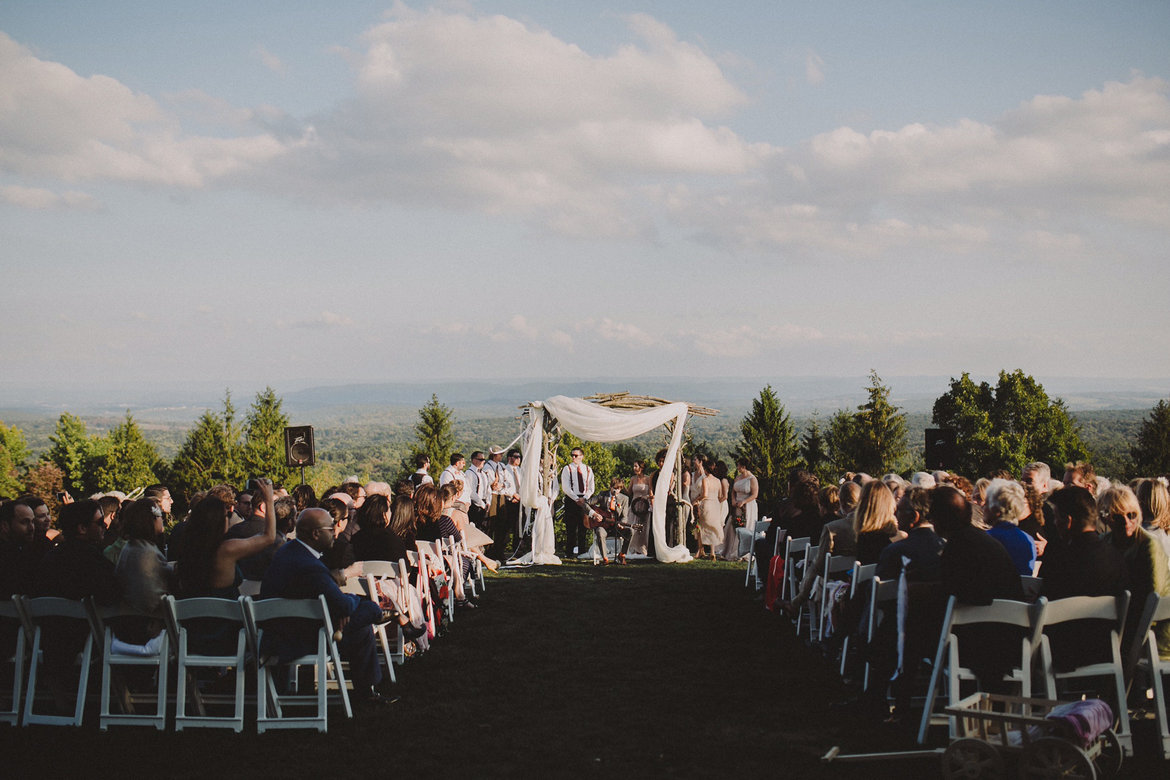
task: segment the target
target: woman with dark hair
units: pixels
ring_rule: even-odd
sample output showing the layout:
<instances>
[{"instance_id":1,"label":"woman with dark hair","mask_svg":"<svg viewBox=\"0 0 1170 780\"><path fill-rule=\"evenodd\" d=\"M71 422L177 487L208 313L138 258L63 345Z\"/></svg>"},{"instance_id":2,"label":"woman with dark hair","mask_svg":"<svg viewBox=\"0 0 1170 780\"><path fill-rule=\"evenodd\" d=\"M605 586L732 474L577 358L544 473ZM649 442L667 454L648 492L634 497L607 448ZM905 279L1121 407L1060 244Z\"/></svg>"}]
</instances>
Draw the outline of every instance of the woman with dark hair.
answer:
<instances>
[{"instance_id":1,"label":"woman with dark hair","mask_svg":"<svg viewBox=\"0 0 1170 780\"><path fill-rule=\"evenodd\" d=\"M310 485L304 484L296 486L292 491L291 496L295 502L297 515L306 508L317 506L318 503L316 493Z\"/></svg>"},{"instance_id":2,"label":"woman with dark hair","mask_svg":"<svg viewBox=\"0 0 1170 780\"><path fill-rule=\"evenodd\" d=\"M157 612L164 596L174 590L174 572L157 545L163 534L163 513L158 500L154 498L143 498L128 504L123 511L122 525L124 544L117 559L116 576L122 588L123 600L138 611L149 614ZM124 641L136 644L144 644L162 629L161 620L127 620L116 628L117 636Z\"/></svg>"},{"instance_id":3,"label":"woman with dark hair","mask_svg":"<svg viewBox=\"0 0 1170 780\"><path fill-rule=\"evenodd\" d=\"M176 566L180 594L184 597L211 597L237 598L240 579L237 566L239 560L262 552L272 545L276 537L272 482L259 478L255 483L266 508L266 524L263 532L246 538L225 538L231 511L229 505L217 497L209 496L195 505L188 521Z\"/></svg>"},{"instance_id":4,"label":"woman with dark hair","mask_svg":"<svg viewBox=\"0 0 1170 780\"><path fill-rule=\"evenodd\" d=\"M651 523L651 511L653 495L653 485L650 476L646 473L644 461L639 460L632 463L633 474L629 481L630 509L635 527L628 546L628 555L646 555Z\"/></svg>"},{"instance_id":5,"label":"woman with dark hair","mask_svg":"<svg viewBox=\"0 0 1170 780\"><path fill-rule=\"evenodd\" d=\"M392 541L391 553L397 556L389 560L405 559L407 551L415 548L417 517L413 496L400 493L394 498L391 508L389 531Z\"/></svg>"},{"instance_id":6,"label":"woman with dark hair","mask_svg":"<svg viewBox=\"0 0 1170 780\"><path fill-rule=\"evenodd\" d=\"M353 551L355 560L363 561L367 560L396 561L403 556L394 554L393 536L389 530L390 514L389 501L384 494L369 495L357 511L356 520L361 529L352 538Z\"/></svg>"}]
</instances>

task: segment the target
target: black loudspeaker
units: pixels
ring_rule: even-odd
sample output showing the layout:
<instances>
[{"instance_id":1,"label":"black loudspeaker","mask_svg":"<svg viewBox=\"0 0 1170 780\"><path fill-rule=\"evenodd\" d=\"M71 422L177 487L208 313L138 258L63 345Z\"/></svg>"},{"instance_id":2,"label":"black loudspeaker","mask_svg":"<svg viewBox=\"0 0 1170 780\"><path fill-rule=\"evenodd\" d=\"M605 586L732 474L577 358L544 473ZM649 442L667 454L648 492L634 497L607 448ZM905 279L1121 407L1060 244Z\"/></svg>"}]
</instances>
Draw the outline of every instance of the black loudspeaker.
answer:
<instances>
[{"instance_id":1,"label":"black loudspeaker","mask_svg":"<svg viewBox=\"0 0 1170 780\"><path fill-rule=\"evenodd\" d=\"M956 433L954 429L947 429L927 428L925 432L925 464L927 470L949 470L955 466L957 457L956 438Z\"/></svg>"},{"instance_id":2,"label":"black loudspeaker","mask_svg":"<svg viewBox=\"0 0 1170 780\"><path fill-rule=\"evenodd\" d=\"M315 452L313 430L312 426L292 426L284 428L284 433L286 457L286 465L292 467L315 466Z\"/></svg>"}]
</instances>

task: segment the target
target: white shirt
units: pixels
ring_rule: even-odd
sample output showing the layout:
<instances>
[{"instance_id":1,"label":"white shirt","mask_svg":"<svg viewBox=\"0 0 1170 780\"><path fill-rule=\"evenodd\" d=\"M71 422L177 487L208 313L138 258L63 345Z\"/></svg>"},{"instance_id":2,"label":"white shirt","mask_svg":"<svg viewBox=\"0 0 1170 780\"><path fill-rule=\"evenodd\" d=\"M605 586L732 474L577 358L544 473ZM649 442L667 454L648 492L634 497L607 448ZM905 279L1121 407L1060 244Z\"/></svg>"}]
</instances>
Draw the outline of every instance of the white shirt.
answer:
<instances>
[{"instance_id":1,"label":"white shirt","mask_svg":"<svg viewBox=\"0 0 1170 780\"><path fill-rule=\"evenodd\" d=\"M473 466L464 473L467 480L466 490L470 493L469 497L470 503L478 507L486 508L490 494L490 485L491 477L483 469Z\"/></svg>"},{"instance_id":2,"label":"white shirt","mask_svg":"<svg viewBox=\"0 0 1170 780\"><path fill-rule=\"evenodd\" d=\"M573 500L584 499L588 500L594 493L595 488L593 470L583 462L579 464L569 463L563 469L561 475L561 487L566 496Z\"/></svg>"},{"instance_id":3,"label":"white shirt","mask_svg":"<svg viewBox=\"0 0 1170 780\"><path fill-rule=\"evenodd\" d=\"M421 475L421 477L419 485L433 483L433 478L429 474L426 469L420 468L414 473Z\"/></svg>"},{"instance_id":4,"label":"white shirt","mask_svg":"<svg viewBox=\"0 0 1170 780\"><path fill-rule=\"evenodd\" d=\"M455 465L449 466L441 473L439 483L440 487L453 481L460 480L463 484L463 490L458 499L462 503L467 504L471 504L471 487L470 480L463 471L460 471Z\"/></svg>"},{"instance_id":5,"label":"white shirt","mask_svg":"<svg viewBox=\"0 0 1170 780\"><path fill-rule=\"evenodd\" d=\"M511 464L504 464L500 471L500 488L499 493L504 496L509 497L516 495L518 493L520 478L520 468L512 466Z\"/></svg>"}]
</instances>

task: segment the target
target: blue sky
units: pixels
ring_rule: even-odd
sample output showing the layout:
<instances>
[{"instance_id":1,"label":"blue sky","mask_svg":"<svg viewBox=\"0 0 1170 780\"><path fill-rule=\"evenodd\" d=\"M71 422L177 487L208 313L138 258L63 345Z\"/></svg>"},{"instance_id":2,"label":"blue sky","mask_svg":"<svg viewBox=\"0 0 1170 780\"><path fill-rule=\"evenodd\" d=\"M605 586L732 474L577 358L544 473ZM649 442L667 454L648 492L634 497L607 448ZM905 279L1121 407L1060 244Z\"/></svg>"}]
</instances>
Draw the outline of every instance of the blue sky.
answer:
<instances>
[{"instance_id":1,"label":"blue sky","mask_svg":"<svg viewBox=\"0 0 1170 780\"><path fill-rule=\"evenodd\" d=\"M11 304L0 309L3 387L66 386L81 376L104 382L192 381L275 386L470 377L861 375L952 375L1020 368L1037 375L1170 377L1166 268L1170 229L1170 4L1164 2L598 3L23 2L0 3L0 273Z\"/></svg>"}]
</instances>

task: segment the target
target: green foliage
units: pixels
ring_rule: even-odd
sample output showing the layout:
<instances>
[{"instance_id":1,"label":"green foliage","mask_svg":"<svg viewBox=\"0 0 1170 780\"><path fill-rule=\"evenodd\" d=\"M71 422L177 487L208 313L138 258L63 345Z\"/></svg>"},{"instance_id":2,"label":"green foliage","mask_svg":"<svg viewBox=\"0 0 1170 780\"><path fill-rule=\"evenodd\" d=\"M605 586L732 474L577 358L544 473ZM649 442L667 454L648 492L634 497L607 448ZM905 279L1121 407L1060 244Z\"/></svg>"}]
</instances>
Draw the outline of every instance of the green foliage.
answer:
<instances>
[{"instance_id":1,"label":"green foliage","mask_svg":"<svg viewBox=\"0 0 1170 780\"><path fill-rule=\"evenodd\" d=\"M55 433L49 437L52 445L42 458L54 464L62 471L65 489L75 495L87 495L85 488L95 481L87 473L92 447L85 422L76 416L66 412L61 414L57 422Z\"/></svg>"},{"instance_id":2,"label":"green foliage","mask_svg":"<svg viewBox=\"0 0 1170 780\"><path fill-rule=\"evenodd\" d=\"M457 450L454 432L455 414L450 408L440 403L436 394L432 394L432 399L418 411L419 422L415 425L416 443L411 455L412 459L419 454L426 454L432 463L430 471L432 478L437 479L441 471L448 463L451 454ZM415 467L411 466L409 471L414 471Z\"/></svg>"},{"instance_id":3,"label":"green foliage","mask_svg":"<svg viewBox=\"0 0 1170 780\"><path fill-rule=\"evenodd\" d=\"M244 441L241 457L242 468L246 477L267 477L277 484L288 485L294 474L294 470L286 464L283 438L285 429L289 424L289 419L282 409L282 401L271 387L267 387L257 394L246 416Z\"/></svg>"},{"instance_id":4,"label":"green foliage","mask_svg":"<svg viewBox=\"0 0 1170 780\"><path fill-rule=\"evenodd\" d=\"M771 385L767 385L753 402L751 411L740 421L741 440L734 453L735 459L746 459L759 484L759 498L762 514L772 513L781 496L787 481L787 472L800 464L800 456L795 431L789 416Z\"/></svg>"},{"instance_id":5,"label":"green foliage","mask_svg":"<svg viewBox=\"0 0 1170 780\"><path fill-rule=\"evenodd\" d=\"M28 455L28 450L23 431L15 426L7 426L0 420L0 496L17 497L22 491L21 473Z\"/></svg>"},{"instance_id":6,"label":"green foliage","mask_svg":"<svg viewBox=\"0 0 1170 780\"><path fill-rule=\"evenodd\" d=\"M29 468L24 477L23 484L23 492L40 497L49 505L51 512L56 513L59 508L56 495L60 491L64 490L63 473L55 464L45 461L41 461L35 465Z\"/></svg>"},{"instance_id":7,"label":"green foliage","mask_svg":"<svg viewBox=\"0 0 1170 780\"><path fill-rule=\"evenodd\" d=\"M169 483L173 495L189 498L197 491L204 490L221 483L239 485L246 477L243 461L242 431L235 419L235 411L229 391L225 396L222 413L206 411L189 431L178 453L172 463Z\"/></svg>"},{"instance_id":8,"label":"green foliage","mask_svg":"<svg viewBox=\"0 0 1170 780\"><path fill-rule=\"evenodd\" d=\"M813 473L824 483L832 480L834 475L828 456L826 439L822 434L818 416L814 414L809 423L805 433L801 440L801 455L806 468Z\"/></svg>"},{"instance_id":9,"label":"green foliage","mask_svg":"<svg viewBox=\"0 0 1170 780\"><path fill-rule=\"evenodd\" d=\"M1087 458L1088 451L1080 437L1078 428L1060 399L1050 400L1043 388L1036 380L1017 369L1013 374L1001 371L995 389L985 382L976 385L966 373L951 382L951 389L935 401L933 415L934 425L955 429L958 454L957 471L974 479L1000 467L1018 474L1026 463L1037 459L1058 468L1066 462Z\"/></svg>"},{"instance_id":10,"label":"green foliage","mask_svg":"<svg viewBox=\"0 0 1170 780\"><path fill-rule=\"evenodd\" d=\"M860 446L860 435L857 429L856 415L845 410L837 410L830 419L825 437L828 460L834 473L841 474L847 471L859 470L857 465L862 457Z\"/></svg>"},{"instance_id":11,"label":"green foliage","mask_svg":"<svg viewBox=\"0 0 1170 780\"><path fill-rule=\"evenodd\" d=\"M158 478L154 469L159 457L153 445L145 439L136 421L128 410L123 422L110 431L100 454L96 454L91 462L96 465L95 473L98 489L109 491L116 489L128 492L138 487L145 487L156 482Z\"/></svg>"},{"instance_id":12,"label":"green foliage","mask_svg":"<svg viewBox=\"0 0 1170 780\"><path fill-rule=\"evenodd\" d=\"M1138 474L1145 476L1160 475L1170 473L1170 407L1165 400L1160 400L1151 410L1148 417L1144 419L1131 452Z\"/></svg>"}]
</instances>

